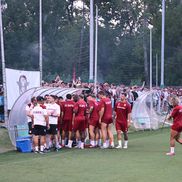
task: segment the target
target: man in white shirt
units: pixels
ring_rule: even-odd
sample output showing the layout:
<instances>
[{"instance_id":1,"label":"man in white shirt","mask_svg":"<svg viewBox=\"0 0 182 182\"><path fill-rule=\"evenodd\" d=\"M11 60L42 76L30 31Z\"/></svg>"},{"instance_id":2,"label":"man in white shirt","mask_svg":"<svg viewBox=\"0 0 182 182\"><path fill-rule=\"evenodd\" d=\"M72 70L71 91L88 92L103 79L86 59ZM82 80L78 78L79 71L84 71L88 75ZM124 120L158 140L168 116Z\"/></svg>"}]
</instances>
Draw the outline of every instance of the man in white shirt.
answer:
<instances>
[{"instance_id":1,"label":"man in white shirt","mask_svg":"<svg viewBox=\"0 0 182 182\"><path fill-rule=\"evenodd\" d=\"M30 115L32 119L33 136L33 140L35 148L34 152L37 153L44 153L44 148L46 132L46 127L49 128L49 122L47 112L44 105L42 103L44 100L44 98L40 96L38 96L37 99L37 103L34 107L30 112ZM39 144L39 137L40 139L40 147ZM40 152L39 150L40 148Z\"/></svg>"},{"instance_id":2,"label":"man in white shirt","mask_svg":"<svg viewBox=\"0 0 182 182\"><path fill-rule=\"evenodd\" d=\"M57 129L58 123L58 118L60 115L60 106L55 102L56 98L56 96L52 95L51 94L48 98L48 104L46 104L46 109L49 117L49 121L50 127L47 133L48 135L47 142L47 146L48 150L51 146L50 147L50 142L53 138L55 142L55 150L57 151L62 147L59 145L58 136L58 127Z\"/></svg>"}]
</instances>

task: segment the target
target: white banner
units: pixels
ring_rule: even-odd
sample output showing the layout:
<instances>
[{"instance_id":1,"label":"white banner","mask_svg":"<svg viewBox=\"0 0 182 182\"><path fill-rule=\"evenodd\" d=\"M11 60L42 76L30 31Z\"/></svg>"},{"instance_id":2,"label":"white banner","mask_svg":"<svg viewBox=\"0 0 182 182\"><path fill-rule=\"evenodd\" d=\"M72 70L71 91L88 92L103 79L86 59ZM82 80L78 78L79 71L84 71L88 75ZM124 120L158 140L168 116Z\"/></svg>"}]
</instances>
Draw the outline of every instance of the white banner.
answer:
<instances>
[{"instance_id":1,"label":"white banner","mask_svg":"<svg viewBox=\"0 0 182 182\"><path fill-rule=\"evenodd\" d=\"M6 78L7 94L7 100L8 110L11 110L12 107L17 98L24 92L29 89L35 87L39 87L40 85L40 71L26 71L10 69L6 68L5 70L6 74Z\"/></svg>"}]
</instances>

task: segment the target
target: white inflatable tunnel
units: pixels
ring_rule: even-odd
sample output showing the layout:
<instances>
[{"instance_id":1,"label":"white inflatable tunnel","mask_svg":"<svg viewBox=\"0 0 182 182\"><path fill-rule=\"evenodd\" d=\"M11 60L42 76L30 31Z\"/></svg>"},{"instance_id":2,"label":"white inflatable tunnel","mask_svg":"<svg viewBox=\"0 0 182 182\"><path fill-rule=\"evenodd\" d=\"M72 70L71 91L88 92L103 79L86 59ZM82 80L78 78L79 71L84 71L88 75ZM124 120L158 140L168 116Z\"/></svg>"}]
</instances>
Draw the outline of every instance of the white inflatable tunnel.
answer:
<instances>
[{"instance_id":1,"label":"white inflatable tunnel","mask_svg":"<svg viewBox=\"0 0 182 182\"><path fill-rule=\"evenodd\" d=\"M155 108L155 106L153 96L155 92L156 91L151 91L153 92L147 92L143 93L140 97L138 97L133 106L132 113L132 118L133 124L136 130L154 129L154 130L159 128L160 124L161 120L160 122L161 117L160 116L157 112Z\"/></svg>"}]
</instances>

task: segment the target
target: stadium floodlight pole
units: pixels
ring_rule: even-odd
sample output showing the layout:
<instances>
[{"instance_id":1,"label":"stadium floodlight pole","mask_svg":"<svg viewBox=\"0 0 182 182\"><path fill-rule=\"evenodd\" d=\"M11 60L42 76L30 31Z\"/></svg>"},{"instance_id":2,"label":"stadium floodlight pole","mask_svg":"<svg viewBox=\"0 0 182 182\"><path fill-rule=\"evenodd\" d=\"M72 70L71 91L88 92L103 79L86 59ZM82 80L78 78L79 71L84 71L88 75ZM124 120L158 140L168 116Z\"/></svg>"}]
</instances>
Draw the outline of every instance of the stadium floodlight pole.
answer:
<instances>
[{"instance_id":1,"label":"stadium floodlight pole","mask_svg":"<svg viewBox=\"0 0 182 182\"><path fill-rule=\"evenodd\" d=\"M150 92L152 89L152 33L153 25L149 25L148 27L150 30Z\"/></svg>"},{"instance_id":2,"label":"stadium floodlight pole","mask_svg":"<svg viewBox=\"0 0 182 182\"><path fill-rule=\"evenodd\" d=\"M42 84L42 0L39 0L39 62L40 76L40 87Z\"/></svg>"},{"instance_id":3,"label":"stadium floodlight pole","mask_svg":"<svg viewBox=\"0 0 182 182\"><path fill-rule=\"evenodd\" d=\"M150 33L150 92L152 91L152 33L153 25L149 24L148 29L149 27ZM150 110L150 111L152 115L152 93L150 93ZM150 120L150 129L151 127L151 123L152 123Z\"/></svg>"},{"instance_id":4,"label":"stadium floodlight pole","mask_svg":"<svg viewBox=\"0 0 182 182\"><path fill-rule=\"evenodd\" d=\"M93 8L94 0L90 0L90 57L89 72L89 81L92 82L93 82L93 70L94 54L94 21Z\"/></svg>"},{"instance_id":5,"label":"stadium floodlight pole","mask_svg":"<svg viewBox=\"0 0 182 182\"><path fill-rule=\"evenodd\" d=\"M95 32L95 71L94 84L96 95L97 93L97 58L98 44L98 7L96 4L96 17Z\"/></svg>"},{"instance_id":6,"label":"stadium floodlight pole","mask_svg":"<svg viewBox=\"0 0 182 182\"><path fill-rule=\"evenodd\" d=\"M5 65L5 61L4 46L3 28L2 17L2 9L3 7L1 3L1 0L0 1L0 30L1 46L1 52L2 68L3 80L3 84L4 100L4 118L6 127L10 126L9 125L8 120L8 114L7 99L7 95L6 80Z\"/></svg>"},{"instance_id":7,"label":"stadium floodlight pole","mask_svg":"<svg viewBox=\"0 0 182 182\"><path fill-rule=\"evenodd\" d=\"M161 46L161 81L160 85L163 89L164 85L164 47L165 39L164 41L165 37L165 0L162 0L162 31Z\"/></svg>"}]
</instances>

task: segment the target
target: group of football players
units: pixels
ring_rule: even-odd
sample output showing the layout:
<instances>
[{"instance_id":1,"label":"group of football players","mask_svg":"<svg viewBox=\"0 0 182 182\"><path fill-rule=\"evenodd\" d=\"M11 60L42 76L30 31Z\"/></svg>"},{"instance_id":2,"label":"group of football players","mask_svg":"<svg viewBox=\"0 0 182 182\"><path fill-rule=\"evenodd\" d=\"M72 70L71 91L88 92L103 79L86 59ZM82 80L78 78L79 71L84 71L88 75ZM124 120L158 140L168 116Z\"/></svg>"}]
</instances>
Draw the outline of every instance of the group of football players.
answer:
<instances>
[{"instance_id":1,"label":"group of football players","mask_svg":"<svg viewBox=\"0 0 182 182\"><path fill-rule=\"evenodd\" d=\"M76 95L67 94L65 100L61 97L58 97L54 95L45 95L44 98L40 96L31 98L31 103L26 106L26 112L28 120L29 134L32 135L33 145L33 149L35 153L44 153L49 151L53 148L57 151L64 147L70 148L75 147L75 148L84 149L85 146L92 148L99 147L103 149L110 148L122 148L126 149L128 146L128 128L131 122L131 107L127 100L127 94L122 92L120 98L114 105L114 109L112 106L113 104L109 96L103 91L99 91L97 95L92 94L82 95L84 94ZM113 129L114 124L117 134L118 145L116 147L114 144ZM122 145L122 132L123 134L124 143ZM86 144L86 138L89 138L89 143Z\"/></svg>"}]
</instances>

